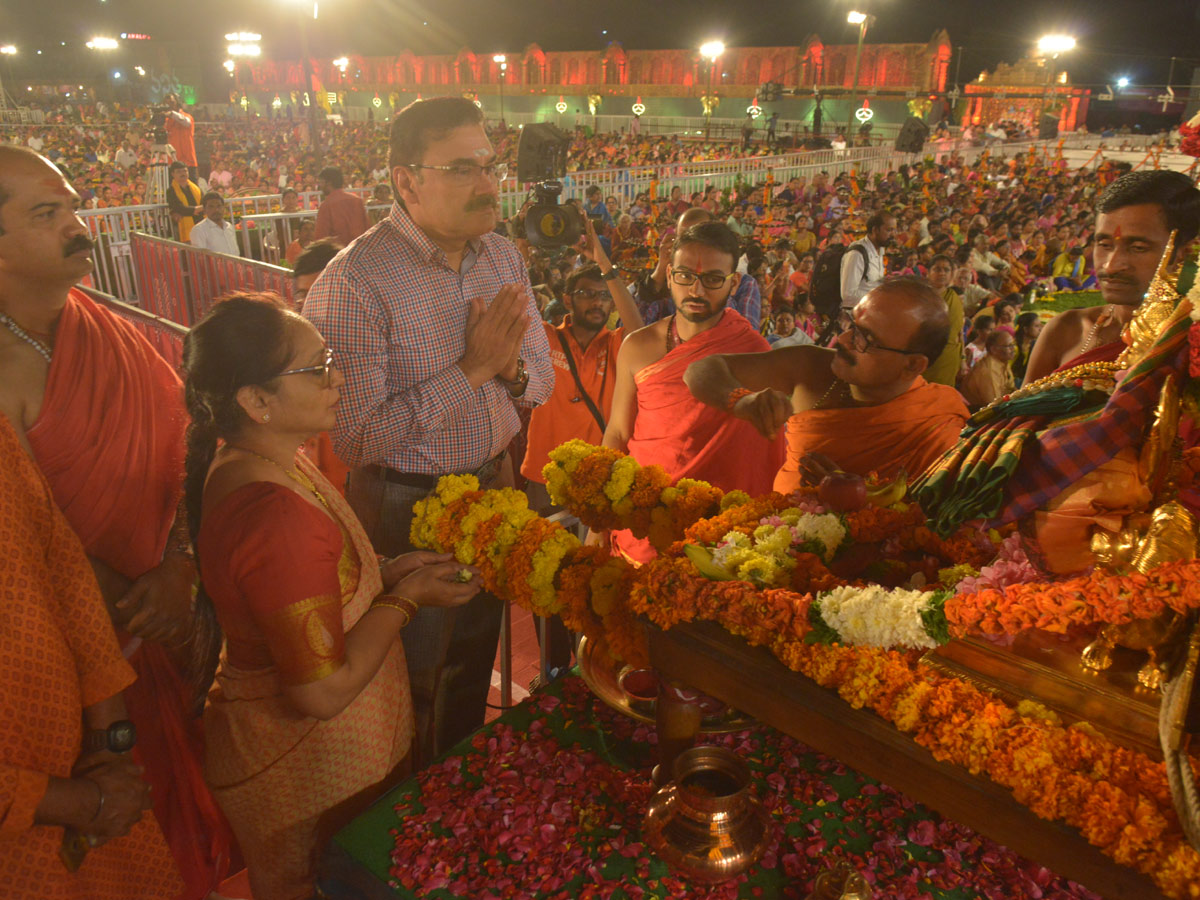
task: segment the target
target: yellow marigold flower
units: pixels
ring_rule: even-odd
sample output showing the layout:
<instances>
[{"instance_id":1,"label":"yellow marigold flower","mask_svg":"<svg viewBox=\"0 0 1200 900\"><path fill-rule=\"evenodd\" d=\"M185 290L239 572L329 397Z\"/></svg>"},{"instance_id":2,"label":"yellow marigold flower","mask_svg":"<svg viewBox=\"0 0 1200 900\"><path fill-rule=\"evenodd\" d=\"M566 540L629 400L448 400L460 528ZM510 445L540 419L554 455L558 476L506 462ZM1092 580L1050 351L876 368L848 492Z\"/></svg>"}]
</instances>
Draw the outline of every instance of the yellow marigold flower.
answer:
<instances>
[{"instance_id":1,"label":"yellow marigold flower","mask_svg":"<svg viewBox=\"0 0 1200 900\"><path fill-rule=\"evenodd\" d=\"M725 494L720 503L720 510L724 511L733 507L743 505L749 503L752 499L748 493L740 490L734 490Z\"/></svg>"},{"instance_id":2,"label":"yellow marigold flower","mask_svg":"<svg viewBox=\"0 0 1200 900\"><path fill-rule=\"evenodd\" d=\"M623 457L614 463L608 480L604 488L604 493L607 498L614 503L626 497L632 488L639 466L637 462L630 457Z\"/></svg>"},{"instance_id":3,"label":"yellow marigold flower","mask_svg":"<svg viewBox=\"0 0 1200 900\"><path fill-rule=\"evenodd\" d=\"M552 465L560 466L568 475L573 472L580 462L592 453L603 449L579 439L573 439L564 443L550 452L548 456L551 461L546 468ZM546 475L545 468L542 473Z\"/></svg>"},{"instance_id":4,"label":"yellow marigold flower","mask_svg":"<svg viewBox=\"0 0 1200 900\"><path fill-rule=\"evenodd\" d=\"M973 567L964 563L938 570L938 579L939 583L948 588L952 588L965 578L970 577L975 577L979 575L979 571Z\"/></svg>"},{"instance_id":5,"label":"yellow marigold flower","mask_svg":"<svg viewBox=\"0 0 1200 900\"><path fill-rule=\"evenodd\" d=\"M589 586L593 611L598 615L602 617L609 615L612 611L618 598L618 592L621 584L623 567L615 560L598 568L591 577Z\"/></svg>"},{"instance_id":6,"label":"yellow marigold flower","mask_svg":"<svg viewBox=\"0 0 1200 900\"><path fill-rule=\"evenodd\" d=\"M563 529L555 532L548 540L544 541L534 555L532 562L532 572L529 577L529 584L536 613L542 615L557 613L561 605L558 601L554 583L559 568L566 555L581 547L581 542L571 533Z\"/></svg>"}]
</instances>

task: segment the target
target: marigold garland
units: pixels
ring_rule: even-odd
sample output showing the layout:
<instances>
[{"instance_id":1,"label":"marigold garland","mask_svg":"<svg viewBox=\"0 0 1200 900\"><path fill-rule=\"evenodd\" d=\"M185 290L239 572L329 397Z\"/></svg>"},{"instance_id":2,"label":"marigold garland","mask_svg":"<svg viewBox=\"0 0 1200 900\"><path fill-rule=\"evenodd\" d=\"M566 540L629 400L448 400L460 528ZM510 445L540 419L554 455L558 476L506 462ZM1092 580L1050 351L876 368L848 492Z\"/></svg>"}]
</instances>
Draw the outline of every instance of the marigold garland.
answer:
<instances>
[{"instance_id":1,"label":"marigold garland","mask_svg":"<svg viewBox=\"0 0 1200 900\"><path fill-rule=\"evenodd\" d=\"M553 503L562 505L588 527L598 531L629 529L637 538L648 538L657 549L664 550L692 523L719 510L724 495L721 490L703 481L683 478L674 483L660 466L641 467L634 459L613 449L592 445L576 438L549 452L549 461L542 471Z\"/></svg>"},{"instance_id":2,"label":"marigold garland","mask_svg":"<svg viewBox=\"0 0 1200 900\"><path fill-rule=\"evenodd\" d=\"M792 589L758 590L743 581L708 581L685 559L665 555L636 570L597 547L583 547L562 527L533 516L517 492L480 492L474 478L444 478L434 495L414 508L413 543L448 550L480 567L489 588L540 614L561 612L570 627L603 638L613 655L639 665L648 661L639 614L663 628L694 620L712 620L755 645L767 646L786 666L835 691L852 706L873 710L941 759L993 779L1041 817L1067 822L1116 861L1146 873L1169 898L1200 897L1200 855L1186 843L1170 801L1163 766L1139 752L1120 747L1083 722L1066 728L1048 711L1023 704L1015 708L960 679L938 674L919 662L919 654L882 648L813 643L812 612L820 593L847 584L812 554L798 553ZM1010 634L1033 627L1060 632L1076 625L1129 621L1163 611L1200 608L1200 561L1164 564L1146 575L1090 575L1055 584L1019 584L949 597L941 611L954 634ZM616 513L615 506L628 500L652 527L697 541L748 528L796 500L777 496L745 500L705 520L701 512L718 508L711 489L688 483L662 489L662 478L620 464L621 456L577 454L567 462L580 475L596 516L628 523L634 512ZM943 542L919 524L914 506L869 510L846 517L848 531L857 543L897 542L900 548L943 558L950 573L985 564L991 540L965 532Z\"/></svg>"}]
</instances>

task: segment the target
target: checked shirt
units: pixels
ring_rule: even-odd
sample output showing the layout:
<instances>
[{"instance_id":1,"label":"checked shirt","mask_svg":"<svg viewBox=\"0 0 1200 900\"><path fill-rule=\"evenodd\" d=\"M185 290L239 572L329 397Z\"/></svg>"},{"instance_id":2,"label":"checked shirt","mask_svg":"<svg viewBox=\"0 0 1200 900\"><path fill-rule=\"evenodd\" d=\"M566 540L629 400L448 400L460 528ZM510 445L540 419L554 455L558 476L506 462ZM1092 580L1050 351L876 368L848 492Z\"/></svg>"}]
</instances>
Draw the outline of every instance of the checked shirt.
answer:
<instances>
[{"instance_id":1,"label":"checked shirt","mask_svg":"<svg viewBox=\"0 0 1200 900\"><path fill-rule=\"evenodd\" d=\"M471 472L504 450L521 428L514 403L504 386L493 380L474 390L456 364L465 351L465 332L470 298L483 297L490 302L505 284L524 285L530 323L519 350L530 378L524 395L514 402L535 407L549 398L555 384L547 340L532 296L525 262L509 240L489 232L470 243L459 272L450 268L444 254L397 204L388 216L332 261L309 291L303 312L322 334L347 382L342 389L333 441L338 456L351 467L378 463L403 472L429 474Z\"/></svg>"}]
</instances>

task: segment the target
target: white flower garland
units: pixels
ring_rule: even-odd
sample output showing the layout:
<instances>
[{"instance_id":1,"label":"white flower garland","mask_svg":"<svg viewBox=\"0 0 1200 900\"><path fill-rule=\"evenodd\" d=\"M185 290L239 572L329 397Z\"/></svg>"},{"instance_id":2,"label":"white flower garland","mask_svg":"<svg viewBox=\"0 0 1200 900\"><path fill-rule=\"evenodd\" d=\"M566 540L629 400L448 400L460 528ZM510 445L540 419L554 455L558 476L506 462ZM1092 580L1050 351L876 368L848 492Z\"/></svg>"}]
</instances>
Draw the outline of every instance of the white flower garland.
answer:
<instances>
[{"instance_id":1,"label":"white flower garland","mask_svg":"<svg viewBox=\"0 0 1200 900\"><path fill-rule=\"evenodd\" d=\"M934 593L902 589L889 590L876 584L864 587L841 586L819 597L819 614L827 626L838 633L839 642L850 645L920 649L930 649L939 645L927 632L921 614L929 610Z\"/></svg>"}]
</instances>

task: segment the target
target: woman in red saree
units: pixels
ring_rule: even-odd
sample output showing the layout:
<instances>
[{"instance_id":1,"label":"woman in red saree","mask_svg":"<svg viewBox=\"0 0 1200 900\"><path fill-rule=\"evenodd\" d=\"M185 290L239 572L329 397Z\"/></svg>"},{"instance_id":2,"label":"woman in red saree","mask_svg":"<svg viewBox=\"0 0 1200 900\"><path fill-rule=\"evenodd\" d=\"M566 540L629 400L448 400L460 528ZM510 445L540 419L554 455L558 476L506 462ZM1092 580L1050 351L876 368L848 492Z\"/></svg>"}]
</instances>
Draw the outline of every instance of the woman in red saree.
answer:
<instances>
[{"instance_id":1,"label":"woman in red saree","mask_svg":"<svg viewBox=\"0 0 1200 900\"><path fill-rule=\"evenodd\" d=\"M456 583L457 566L448 557L416 552L381 564L344 498L297 449L310 436L332 428L342 378L316 329L271 297L237 296L220 303L190 333L185 346L186 395L192 420L188 435L187 497L203 586L213 603L227 640L205 715L206 779L239 840L256 900L306 900L313 895L314 862L319 843L370 801L391 778L406 771L413 726L405 656L398 634L418 606L463 604L478 590L478 579Z\"/></svg>"}]
</instances>

